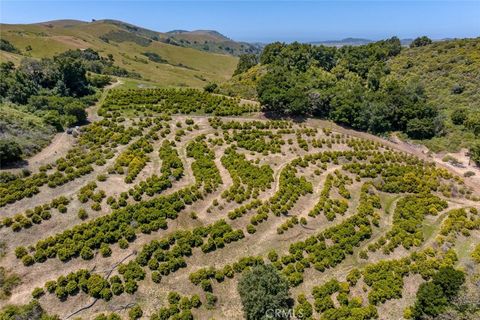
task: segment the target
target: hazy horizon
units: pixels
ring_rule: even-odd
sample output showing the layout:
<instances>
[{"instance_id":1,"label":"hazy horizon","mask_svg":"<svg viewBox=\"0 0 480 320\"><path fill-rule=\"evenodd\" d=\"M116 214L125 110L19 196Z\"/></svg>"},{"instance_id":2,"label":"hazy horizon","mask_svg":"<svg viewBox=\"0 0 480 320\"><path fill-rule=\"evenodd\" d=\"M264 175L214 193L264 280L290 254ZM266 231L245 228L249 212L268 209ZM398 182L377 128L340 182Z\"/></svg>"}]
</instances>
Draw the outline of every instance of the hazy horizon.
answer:
<instances>
[{"instance_id":1,"label":"hazy horizon","mask_svg":"<svg viewBox=\"0 0 480 320\"><path fill-rule=\"evenodd\" d=\"M234 40L251 42L294 41L309 42L358 38L376 40L396 36L403 39L426 35L434 39L476 37L480 36L480 2L476 1L300 1L193 1L81 1L19 1L7 0L1 2L0 19L2 23L16 24L46 22L51 20L72 19L86 21L106 19L119 20L157 31L162 32L173 30L215 30Z\"/></svg>"}]
</instances>

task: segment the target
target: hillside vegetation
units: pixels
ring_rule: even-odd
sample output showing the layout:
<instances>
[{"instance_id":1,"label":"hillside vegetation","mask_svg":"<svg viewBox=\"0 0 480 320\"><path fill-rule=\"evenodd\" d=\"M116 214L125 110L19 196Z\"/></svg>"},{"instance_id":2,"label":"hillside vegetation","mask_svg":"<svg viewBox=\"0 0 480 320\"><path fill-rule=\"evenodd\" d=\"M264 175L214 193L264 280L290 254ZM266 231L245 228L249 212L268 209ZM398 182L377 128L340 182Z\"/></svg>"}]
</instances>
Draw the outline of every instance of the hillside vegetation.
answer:
<instances>
[{"instance_id":1,"label":"hillside vegetation","mask_svg":"<svg viewBox=\"0 0 480 320\"><path fill-rule=\"evenodd\" d=\"M46 123L42 117L20 110L11 105L5 104L0 104L0 140L12 141L13 140L18 143L24 156L29 156L39 151L47 145L56 131L54 127Z\"/></svg>"},{"instance_id":2,"label":"hillside vegetation","mask_svg":"<svg viewBox=\"0 0 480 320\"><path fill-rule=\"evenodd\" d=\"M466 123L462 121L456 122L452 121L452 115L456 112L465 112L465 121L469 116L479 118L480 108L480 38L435 42L429 45L402 50L400 54L388 62L392 75L402 80L414 79L420 82L425 91L428 102L437 108L442 114L445 126L442 135L434 138L430 141L423 141L434 150L442 149L457 150L461 147L466 147L472 144L473 140L477 138L480 133L480 129L474 129L480 125L471 123L472 131L465 127Z\"/></svg>"},{"instance_id":3,"label":"hillside vegetation","mask_svg":"<svg viewBox=\"0 0 480 320\"><path fill-rule=\"evenodd\" d=\"M164 34L117 21L107 20L88 22L69 20L60 20L49 22L25 25L1 25L1 37L17 48L18 52L6 54L2 50L1 59L15 62L19 61L19 54L36 58L51 57L70 49L93 49L105 57L111 56L118 66L132 72L138 73L144 80L156 82L164 86L178 86L201 87L210 81L221 82L228 80L235 69L238 59L230 54L222 54L223 50L213 50L226 40L222 38L211 36L207 39L203 33L194 33L188 36L193 41L202 42L202 46L208 46L211 42L212 50L204 51L194 43L189 47L187 40L179 39L175 40L175 35ZM229 40L229 48L240 44ZM158 55L158 59L152 58Z\"/></svg>"},{"instance_id":4,"label":"hillside vegetation","mask_svg":"<svg viewBox=\"0 0 480 320\"><path fill-rule=\"evenodd\" d=\"M217 92L251 99L255 97L263 104L265 110L294 115L317 116L330 119L344 125L378 134L400 131L412 139L421 140L434 151L445 150L456 151L462 147L473 148L480 134L480 107L478 103L480 95L480 80L478 73L480 66L479 39L468 39L434 42L424 36L412 42L411 48L402 48L399 40L395 38L359 46L345 46L338 48L295 43L289 45L278 43L268 45L261 54L259 66L251 66L225 83L219 85Z\"/></svg>"}]
</instances>

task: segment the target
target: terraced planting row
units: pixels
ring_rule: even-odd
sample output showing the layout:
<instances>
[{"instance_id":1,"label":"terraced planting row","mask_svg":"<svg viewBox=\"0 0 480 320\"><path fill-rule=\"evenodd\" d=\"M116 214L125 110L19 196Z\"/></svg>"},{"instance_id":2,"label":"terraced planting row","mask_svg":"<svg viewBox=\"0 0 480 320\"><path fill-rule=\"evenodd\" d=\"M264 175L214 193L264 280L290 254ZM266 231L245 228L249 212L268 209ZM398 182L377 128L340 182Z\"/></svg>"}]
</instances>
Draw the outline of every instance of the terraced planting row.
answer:
<instances>
[{"instance_id":1,"label":"terraced planting row","mask_svg":"<svg viewBox=\"0 0 480 320\"><path fill-rule=\"evenodd\" d=\"M442 286L441 274L469 268L466 284L480 275L478 247L480 240L480 222L478 196L458 177L446 170L380 143L343 134L324 127L314 127L286 120L259 120L248 115L254 108L238 101L191 90L157 89L112 90L99 112L103 119L84 127L73 149L54 163L34 172L18 175L3 173L0 188L2 257L0 262L8 287L1 283L0 305L15 303L0 314L13 314L32 309L51 317L83 319L260 319L268 310L250 301L245 288L264 282L248 280L256 275L271 274L290 300L276 307L300 319L386 319L419 317L422 286ZM65 194L50 195L49 190L64 186ZM222 115L243 115L236 119Z\"/></svg>"}]
</instances>

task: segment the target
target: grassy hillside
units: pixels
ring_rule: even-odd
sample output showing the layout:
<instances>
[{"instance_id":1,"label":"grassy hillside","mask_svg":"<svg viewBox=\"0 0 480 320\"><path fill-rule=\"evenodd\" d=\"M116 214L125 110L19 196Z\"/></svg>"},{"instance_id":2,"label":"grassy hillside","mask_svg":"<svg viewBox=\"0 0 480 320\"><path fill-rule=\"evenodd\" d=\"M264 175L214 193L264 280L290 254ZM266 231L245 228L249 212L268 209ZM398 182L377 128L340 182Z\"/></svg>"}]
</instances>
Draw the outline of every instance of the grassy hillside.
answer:
<instances>
[{"instance_id":1,"label":"grassy hillside","mask_svg":"<svg viewBox=\"0 0 480 320\"><path fill-rule=\"evenodd\" d=\"M43 119L30 113L24 112L11 106L4 104L0 104L0 139L14 139L20 146L25 156L31 155L39 151L49 143L55 132L55 130L52 126L46 125Z\"/></svg>"},{"instance_id":2,"label":"grassy hillside","mask_svg":"<svg viewBox=\"0 0 480 320\"><path fill-rule=\"evenodd\" d=\"M228 79L236 68L237 58L233 56L206 52L186 47L166 43L167 35L116 21L107 20L97 21L90 23L72 20L60 20L51 22L26 25L1 25L1 36L20 50L22 54L36 58L49 57L70 49L80 49L91 48L100 52L103 56L112 55L117 65L131 71L140 73L143 80L157 82L162 85L169 86L182 86L203 87L208 81L222 82ZM19 62L18 55L6 54L2 52L1 59ZM152 61L145 54L148 53L160 57L159 62Z\"/></svg>"},{"instance_id":3,"label":"grassy hillside","mask_svg":"<svg viewBox=\"0 0 480 320\"><path fill-rule=\"evenodd\" d=\"M173 41L182 46L186 46L205 51L221 53L226 53L234 55L238 55L246 53L257 53L261 50L259 47L251 44L240 42L236 42L213 30L197 30L193 31L175 30L167 33Z\"/></svg>"},{"instance_id":4,"label":"grassy hillside","mask_svg":"<svg viewBox=\"0 0 480 320\"><path fill-rule=\"evenodd\" d=\"M480 112L480 79L479 75L480 65L480 38L468 39L437 42L423 47L404 49L400 54L388 62L393 75L403 80L416 79L423 85L429 102L438 108L445 115L446 135L425 142L429 147L435 150L444 149L454 150L462 146L466 146L475 138L473 133L462 131L463 125L454 125L450 119L451 113L455 110L464 108L472 112Z\"/></svg>"},{"instance_id":5,"label":"grassy hillside","mask_svg":"<svg viewBox=\"0 0 480 320\"><path fill-rule=\"evenodd\" d=\"M237 97L241 97L247 99L254 100L257 98L256 85L257 81L266 71L264 66L258 65L251 68L245 72L234 76L228 81L220 84L219 89L219 93L231 96Z\"/></svg>"}]
</instances>

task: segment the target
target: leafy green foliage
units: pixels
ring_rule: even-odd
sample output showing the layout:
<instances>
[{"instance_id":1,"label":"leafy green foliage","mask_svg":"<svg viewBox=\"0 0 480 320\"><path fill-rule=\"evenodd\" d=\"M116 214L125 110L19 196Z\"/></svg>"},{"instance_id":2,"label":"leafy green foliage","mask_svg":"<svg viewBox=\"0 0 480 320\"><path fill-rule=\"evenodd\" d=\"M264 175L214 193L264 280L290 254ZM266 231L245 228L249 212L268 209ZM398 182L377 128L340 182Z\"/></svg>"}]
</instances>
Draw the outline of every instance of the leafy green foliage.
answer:
<instances>
[{"instance_id":1,"label":"leafy green foliage","mask_svg":"<svg viewBox=\"0 0 480 320\"><path fill-rule=\"evenodd\" d=\"M472 145L469 151L471 160L477 164L478 165L480 165L480 143L475 143L477 144Z\"/></svg>"},{"instance_id":2,"label":"leafy green foliage","mask_svg":"<svg viewBox=\"0 0 480 320\"><path fill-rule=\"evenodd\" d=\"M108 112L120 110L127 110L133 108L137 105L142 105L142 109L162 113L164 112L189 114L194 112L211 114L224 116L229 115L240 115L257 109L253 106L248 104L240 104L237 100L204 92L194 89L171 89L157 88L155 89L110 90L108 95L99 113L102 115L111 117Z\"/></svg>"},{"instance_id":3,"label":"leafy green foliage","mask_svg":"<svg viewBox=\"0 0 480 320\"><path fill-rule=\"evenodd\" d=\"M252 67L258 64L258 56L254 54L243 54L239 56L239 61L237 65L237 67L233 74L234 76L238 74L243 73L250 69Z\"/></svg>"},{"instance_id":4,"label":"leafy green foliage","mask_svg":"<svg viewBox=\"0 0 480 320\"><path fill-rule=\"evenodd\" d=\"M1 40L0 38L0 50L13 53L20 53L20 50L19 50L7 40L2 38Z\"/></svg>"},{"instance_id":5,"label":"leafy green foliage","mask_svg":"<svg viewBox=\"0 0 480 320\"><path fill-rule=\"evenodd\" d=\"M286 317L289 306L289 295L287 282L272 265L259 265L244 273L238 283L238 290L243 306L245 318L249 320L258 319L266 319L270 318L279 319ZM278 314L271 314L273 310L279 310ZM281 314L282 309L285 313Z\"/></svg>"},{"instance_id":6,"label":"leafy green foliage","mask_svg":"<svg viewBox=\"0 0 480 320\"><path fill-rule=\"evenodd\" d=\"M432 281L421 284L417 293L417 298L412 311L412 315L414 319L421 319L425 316L429 316L434 317L443 312L449 303L450 300L456 296L461 286L465 280L465 276L463 272L450 267L443 267L432 277Z\"/></svg>"},{"instance_id":7,"label":"leafy green foliage","mask_svg":"<svg viewBox=\"0 0 480 320\"><path fill-rule=\"evenodd\" d=\"M0 267L0 300L4 300L8 298L11 294L11 291L17 286L21 283L21 279L15 273L9 272L3 267Z\"/></svg>"},{"instance_id":8,"label":"leafy green foliage","mask_svg":"<svg viewBox=\"0 0 480 320\"><path fill-rule=\"evenodd\" d=\"M404 131L413 138L429 138L436 134L436 128L433 120L437 115L436 110L427 105L422 89L415 83L403 83L387 77L388 72L384 62L400 53L400 42L396 37L391 39L357 47L346 46L339 49L306 45L295 43L289 45L281 44L272 44L271 50L267 47L262 55L268 55L260 60L268 63L267 72L259 81L257 87L259 99L266 110L289 114L318 115L358 129L379 133L396 130ZM276 55L269 56L274 51Z\"/></svg>"},{"instance_id":9,"label":"leafy green foliage","mask_svg":"<svg viewBox=\"0 0 480 320\"><path fill-rule=\"evenodd\" d=\"M61 319L57 316L51 316L46 313L42 308L40 304L37 300L33 300L29 303L24 305L8 305L0 309L0 319L5 320L58 320Z\"/></svg>"},{"instance_id":10,"label":"leafy green foliage","mask_svg":"<svg viewBox=\"0 0 480 320\"><path fill-rule=\"evenodd\" d=\"M420 37L416 37L418 38L414 39L410 45L410 48L426 46L430 44L432 44L432 40L426 36L422 36Z\"/></svg>"},{"instance_id":11,"label":"leafy green foliage","mask_svg":"<svg viewBox=\"0 0 480 320\"><path fill-rule=\"evenodd\" d=\"M473 125L475 118L474 114L479 113L478 102L480 98L478 90L479 81L474 75L480 64L480 56L478 52L479 38L463 39L434 42L426 46L422 46L404 50L398 55L389 60L387 64L391 71L390 76L404 82L417 81L424 90L426 102L440 112L435 122L436 126L441 125L440 129L432 140L423 142L434 151L445 150L458 150L464 147L469 148L476 139L473 127L468 127L463 123L450 121L452 115L458 111L464 109L469 111L467 117L471 117Z\"/></svg>"},{"instance_id":12,"label":"leafy green foliage","mask_svg":"<svg viewBox=\"0 0 480 320\"><path fill-rule=\"evenodd\" d=\"M154 52L143 52L145 53L141 53L145 56L151 61L158 63L165 63L169 62L161 57L161 56Z\"/></svg>"},{"instance_id":13,"label":"leafy green foliage","mask_svg":"<svg viewBox=\"0 0 480 320\"><path fill-rule=\"evenodd\" d=\"M235 200L237 203L241 203L246 200L252 197L257 198L260 191L264 191L269 188L273 180L273 170L268 165L258 166L254 165L251 161L247 161L245 156L236 152L232 147L225 150L225 152L221 159L222 163L229 172L233 181L232 187L222 193L222 197L227 199L227 201L231 201Z\"/></svg>"},{"instance_id":14,"label":"leafy green foliage","mask_svg":"<svg viewBox=\"0 0 480 320\"><path fill-rule=\"evenodd\" d=\"M0 139L0 163L7 164L18 160L21 159L22 153L22 151L19 144L15 141L2 139L1 141Z\"/></svg>"}]
</instances>

